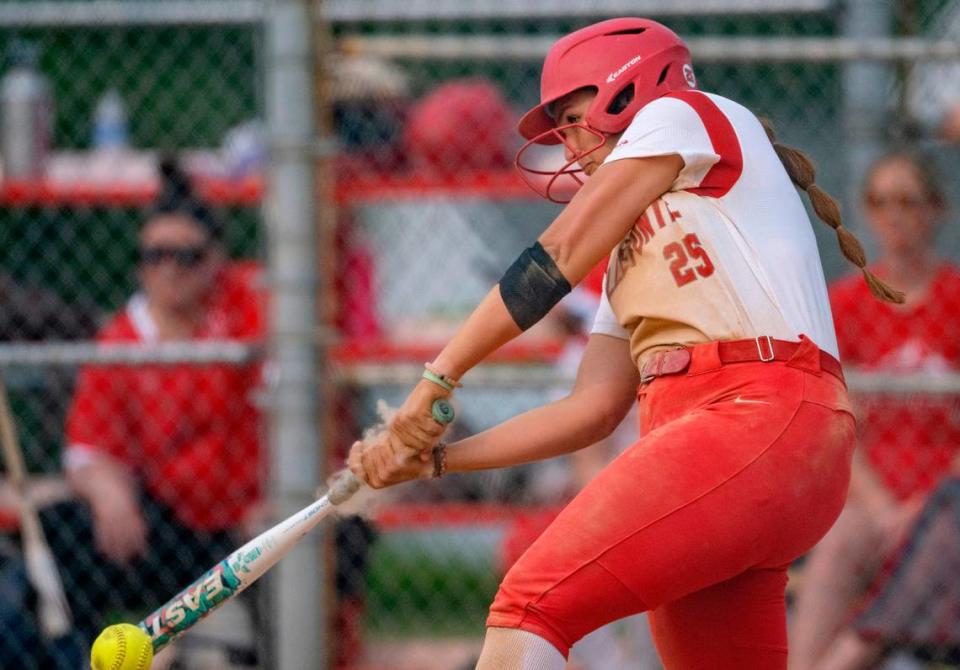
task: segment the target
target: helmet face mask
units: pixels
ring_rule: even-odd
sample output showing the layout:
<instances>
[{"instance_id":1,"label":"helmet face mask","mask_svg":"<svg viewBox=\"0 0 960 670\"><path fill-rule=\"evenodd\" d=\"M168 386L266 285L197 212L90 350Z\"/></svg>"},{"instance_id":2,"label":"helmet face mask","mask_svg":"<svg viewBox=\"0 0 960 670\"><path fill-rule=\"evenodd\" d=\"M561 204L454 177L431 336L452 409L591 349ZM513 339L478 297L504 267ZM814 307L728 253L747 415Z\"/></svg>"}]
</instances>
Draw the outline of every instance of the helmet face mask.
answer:
<instances>
[{"instance_id":1,"label":"helmet face mask","mask_svg":"<svg viewBox=\"0 0 960 670\"><path fill-rule=\"evenodd\" d=\"M577 190L585 183L586 177L579 161L603 147L607 139L607 135L581 122L563 125L549 129L527 141L516 154L515 164L522 178L529 187L543 197L558 204L567 204ZM584 130L596 140L593 144L585 149L578 149L570 144L563 133L574 128ZM559 151L558 144L568 149L573 158L565 159L561 167L555 168L556 162L543 155L542 146L547 145L554 145L554 151Z\"/></svg>"},{"instance_id":2,"label":"helmet face mask","mask_svg":"<svg viewBox=\"0 0 960 670\"><path fill-rule=\"evenodd\" d=\"M639 110L648 103L673 91L695 88L696 82L688 49L677 35L657 22L640 18L620 18L597 23L563 37L554 44L546 58L541 78L541 102L521 118L519 131L530 143L545 144L563 143L562 137L548 131L556 126L548 110L561 99L580 89L592 88L597 94L583 116L581 125L591 131L607 135L623 133ZM632 94L624 103L624 94L628 91ZM528 151L526 144L521 151Z\"/></svg>"}]
</instances>

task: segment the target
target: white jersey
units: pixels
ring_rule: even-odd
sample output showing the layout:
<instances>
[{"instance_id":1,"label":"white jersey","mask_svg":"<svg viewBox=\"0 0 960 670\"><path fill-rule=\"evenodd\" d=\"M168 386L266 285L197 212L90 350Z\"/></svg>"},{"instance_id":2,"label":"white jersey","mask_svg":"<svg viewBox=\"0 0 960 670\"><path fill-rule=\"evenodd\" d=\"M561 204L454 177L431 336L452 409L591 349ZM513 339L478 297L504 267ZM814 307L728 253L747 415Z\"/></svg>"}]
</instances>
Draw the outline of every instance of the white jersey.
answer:
<instances>
[{"instance_id":1,"label":"white jersey","mask_svg":"<svg viewBox=\"0 0 960 670\"><path fill-rule=\"evenodd\" d=\"M653 351L674 346L764 336L796 341L803 333L825 351L839 355L822 267L812 226L798 194L757 118L743 106L720 96L690 90L654 100L639 111L605 162L640 157L678 154L686 163L669 191L653 202L613 253L606 273L604 294L592 331L631 340L631 355L638 364Z\"/></svg>"}]
</instances>

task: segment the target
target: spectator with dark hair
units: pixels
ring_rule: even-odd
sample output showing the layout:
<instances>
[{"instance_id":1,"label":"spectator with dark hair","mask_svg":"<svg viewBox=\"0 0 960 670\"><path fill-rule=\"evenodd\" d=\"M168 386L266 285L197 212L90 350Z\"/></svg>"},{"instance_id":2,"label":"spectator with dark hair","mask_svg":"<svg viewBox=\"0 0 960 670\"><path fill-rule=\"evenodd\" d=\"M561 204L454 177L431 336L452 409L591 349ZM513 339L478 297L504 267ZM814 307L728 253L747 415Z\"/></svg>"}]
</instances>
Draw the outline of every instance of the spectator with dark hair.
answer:
<instances>
[{"instance_id":1,"label":"spectator with dark hair","mask_svg":"<svg viewBox=\"0 0 960 670\"><path fill-rule=\"evenodd\" d=\"M839 670L871 667L897 641L891 633L884 641L878 631L891 631L878 623L876 605L882 601L886 610L909 612L912 604L903 599L891 601L883 595L886 576L876 576L885 558L897 564L895 549L909 536L918 541L916 517L932 493L958 465L960 449L960 415L957 396L918 395L907 397L873 392L857 399L859 439L848 502L837 523L811 554L804 571L791 630L791 669ZM852 278L838 280L831 288L831 299L842 360L852 367L870 371L942 373L960 370L960 269L939 255L934 240L947 209L946 197L928 159L899 151L880 158L869 168L863 191L863 207L882 254L875 274L906 290L907 301L903 306L873 301ZM933 612L942 586L934 581L943 571L926 566L930 581L912 597L924 600ZM861 622L850 628L851 617L858 606L874 612L870 624ZM957 493L955 485L940 491L938 509L950 509L940 499ZM954 521L954 561L959 559L955 548L960 544L960 531ZM903 629L904 638L924 639L916 630ZM914 610L914 624L931 618ZM865 632L869 628L878 634L871 639ZM930 556L929 547L919 555ZM939 549L943 560L951 559Z\"/></svg>"},{"instance_id":2,"label":"spectator with dark hair","mask_svg":"<svg viewBox=\"0 0 960 670\"><path fill-rule=\"evenodd\" d=\"M82 368L67 421L65 463L67 480L83 504L67 503L49 511L75 532L73 539L61 530L51 536L65 571L65 584L78 625L90 640L98 633L111 609L134 612L161 604L238 545L239 532L260 499L262 464L259 441L259 412L253 396L260 387L260 365L95 365ZM162 164L163 188L140 231L137 271L141 289L98 333L98 342L149 344L227 339L255 342L263 337L263 312L258 268L253 262L229 262L222 244L223 223L214 211L192 194L187 176L170 160ZM253 654L251 636L242 646Z\"/></svg>"}]
</instances>

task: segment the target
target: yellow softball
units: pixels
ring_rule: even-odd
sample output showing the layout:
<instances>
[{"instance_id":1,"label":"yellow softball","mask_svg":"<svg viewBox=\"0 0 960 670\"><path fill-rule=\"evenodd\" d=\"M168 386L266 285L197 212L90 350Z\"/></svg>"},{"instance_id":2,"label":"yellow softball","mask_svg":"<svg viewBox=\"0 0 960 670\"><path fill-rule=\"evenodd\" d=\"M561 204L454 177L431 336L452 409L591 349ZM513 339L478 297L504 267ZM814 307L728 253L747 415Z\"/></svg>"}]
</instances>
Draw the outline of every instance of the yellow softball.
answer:
<instances>
[{"instance_id":1,"label":"yellow softball","mask_svg":"<svg viewBox=\"0 0 960 670\"><path fill-rule=\"evenodd\" d=\"M123 623L109 626L102 631L93 644L91 651L91 670L147 670L151 665L153 654L153 649L150 637L139 626Z\"/></svg>"}]
</instances>

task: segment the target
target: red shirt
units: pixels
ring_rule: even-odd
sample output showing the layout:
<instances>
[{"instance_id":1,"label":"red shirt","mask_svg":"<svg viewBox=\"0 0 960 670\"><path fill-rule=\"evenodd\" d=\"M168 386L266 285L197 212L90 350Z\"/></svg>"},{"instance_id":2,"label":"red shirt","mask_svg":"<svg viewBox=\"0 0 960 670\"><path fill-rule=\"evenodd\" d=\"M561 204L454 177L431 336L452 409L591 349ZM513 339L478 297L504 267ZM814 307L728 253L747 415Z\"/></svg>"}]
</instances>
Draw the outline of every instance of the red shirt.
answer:
<instances>
[{"instance_id":1,"label":"red shirt","mask_svg":"<svg viewBox=\"0 0 960 670\"><path fill-rule=\"evenodd\" d=\"M945 263L939 270L923 300L906 308L879 301L871 295L860 274L839 280L831 286L830 294L841 358L846 366L868 370L935 373L960 370L960 269ZM870 394L857 399L861 448L880 479L898 499L905 499L916 493L927 492L945 475L960 444L960 397Z\"/></svg>"},{"instance_id":2,"label":"red shirt","mask_svg":"<svg viewBox=\"0 0 960 670\"><path fill-rule=\"evenodd\" d=\"M67 420L66 430L69 449L102 451L132 467L149 494L173 509L181 522L194 529L211 530L229 528L240 522L261 493L259 415L253 396L260 386L261 365L240 366L220 365L93 365L83 367ZM258 288L259 267L252 263L233 263L224 268L196 339L232 339L261 340L264 330L262 295ZM149 342L156 339L143 295L138 295L98 333L99 342Z\"/></svg>"}]
</instances>

